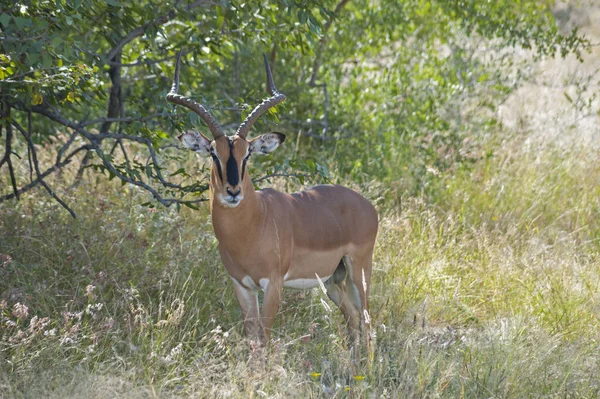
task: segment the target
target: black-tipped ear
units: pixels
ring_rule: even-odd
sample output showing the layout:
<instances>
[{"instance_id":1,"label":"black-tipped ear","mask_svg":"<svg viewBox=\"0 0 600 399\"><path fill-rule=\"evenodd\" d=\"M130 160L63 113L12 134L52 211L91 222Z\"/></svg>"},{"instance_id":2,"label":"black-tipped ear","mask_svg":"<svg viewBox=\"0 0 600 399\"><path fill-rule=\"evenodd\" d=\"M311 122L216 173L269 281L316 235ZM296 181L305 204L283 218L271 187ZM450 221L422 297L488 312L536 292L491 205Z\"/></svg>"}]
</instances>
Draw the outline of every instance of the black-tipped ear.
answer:
<instances>
[{"instance_id":1,"label":"black-tipped ear","mask_svg":"<svg viewBox=\"0 0 600 399\"><path fill-rule=\"evenodd\" d=\"M258 154L267 154L272 152L279 147L279 145L285 141L285 135L277 132L263 134L255 138L250 141L250 152Z\"/></svg>"},{"instance_id":2,"label":"black-tipped ear","mask_svg":"<svg viewBox=\"0 0 600 399\"><path fill-rule=\"evenodd\" d=\"M282 144L285 140L286 136L284 134L277 132L273 132L273 134L275 134L279 136L280 138L280 144Z\"/></svg>"},{"instance_id":3,"label":"black-tipped ear","mask_svg":"<svg viewBox=\"0 0 600 399\"><path fill-rule=\"evenodd\" d=\"M182 141L184 147L192 150L203 155L210 153L210 147L211 141L199 132L195 132L191 131L178 136L178 139Z\"/></svg>"}]
</instances>

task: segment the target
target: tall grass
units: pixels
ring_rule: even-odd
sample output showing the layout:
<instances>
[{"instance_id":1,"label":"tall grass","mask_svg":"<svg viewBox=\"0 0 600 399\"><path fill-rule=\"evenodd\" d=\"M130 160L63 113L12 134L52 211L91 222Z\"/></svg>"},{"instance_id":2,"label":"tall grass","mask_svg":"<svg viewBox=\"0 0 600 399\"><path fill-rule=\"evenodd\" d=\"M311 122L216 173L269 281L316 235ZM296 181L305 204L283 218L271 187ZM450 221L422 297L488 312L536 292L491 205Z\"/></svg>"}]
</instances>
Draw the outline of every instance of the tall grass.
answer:
<instances>
[{"instance_id":1,"label":"tall grass","mask_svg":"<svg viewBox=\"0 0 600 399\"><path fill-rule=\"evenodd\" d=\"M600 165L586 153L545 146L543 151L527 148L516 139L470 169L437 177L436 197L404 200L399 208L384 204L380 205L381 225L375 257L371 305L374 339L371 370L351 370L341 315L320 291L286 292L271 347L265 354L242 341L240 316L227 275L220 262L206 207L199 211L151 210L137 205L145 201L143 193L110 182L84 183L68 194L80 218L72 220L40 192L0 207L0 253L13 257L0 271L1 318L0 341L0 395L7 397L330 397L361 396L394 397L599 397L600 382L600 255Z\"/></svg>"}]
</instances>

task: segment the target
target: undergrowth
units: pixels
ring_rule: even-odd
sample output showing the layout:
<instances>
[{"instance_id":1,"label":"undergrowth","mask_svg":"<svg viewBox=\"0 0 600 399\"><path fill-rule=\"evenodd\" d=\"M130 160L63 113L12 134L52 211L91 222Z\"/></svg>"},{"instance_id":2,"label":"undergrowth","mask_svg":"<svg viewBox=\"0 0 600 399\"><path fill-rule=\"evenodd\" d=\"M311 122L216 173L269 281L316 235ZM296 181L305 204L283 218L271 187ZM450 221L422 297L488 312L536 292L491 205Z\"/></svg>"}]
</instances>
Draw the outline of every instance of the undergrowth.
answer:
<instances>
[{"instance_id":1,"label":"undergrowth","mask_svg":"<svg viewBox=\"0 0 600 399\"><path fill-rule=\"evenodd\" d=\"M5 397L344 397L348 395L382 397L596 397L600 391L599 321L600 307L600 166L584 150L547 148L540 152L515 140L473 167L436 176L435 196L408 198L390 204L379 200L380 228L376 250L370 308L374 339L371 369L353 369L344 339L342 316L320 291L287 291L275 326L274 341L265 354L242 340L239 310L230 285L230 280L220 262L207 208L198 210L150 209L138 205L145 201L144 193L103 180L82 184L65 195L75 205L78 219L73 220L40 191L0 207L0 309L0 394ZM374 201L381 197L381 187L371 186L361 190Z\"/></svg>"}]
</instances>

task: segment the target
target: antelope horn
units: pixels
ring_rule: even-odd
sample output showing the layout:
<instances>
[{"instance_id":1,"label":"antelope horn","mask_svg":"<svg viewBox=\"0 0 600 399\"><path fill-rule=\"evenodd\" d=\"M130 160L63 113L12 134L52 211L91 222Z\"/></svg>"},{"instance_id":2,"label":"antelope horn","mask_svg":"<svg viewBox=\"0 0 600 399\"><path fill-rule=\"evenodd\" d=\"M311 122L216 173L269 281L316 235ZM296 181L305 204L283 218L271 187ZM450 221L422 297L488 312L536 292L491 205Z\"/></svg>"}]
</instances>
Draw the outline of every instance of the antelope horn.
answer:
<instances>
[{"instance_id":1,"label":"antelope horn","mask_svg":"<svg viewBox=\"0 0 600 399\"><path fill-rule=\"evenodd\" d=\"M252 126L258 118L271 108L283 102L286 98L284 94L278 92L273 81L273 78L270 66L266 56L263 52L263 54L265 65L267 81L266 87L268 92L271 96L271 97L265 99L257 106L253 110L246 118L239 127L236 132L236 134L245 139Z\"/></svg>"},{"instance_id":2,"label":"antelope horn","mask_svg":"<svg viewBox=\"0 0 600 399\"><path fill-rule=\"evenodd\" d=\"M184 106L189 109L197 113L207 125L212 135L215 140L225 135L221 127L203 105L189 98L183 96L177 93L179 84L179 77L181 50L177 56L177 57L174 77L172 87L170 91L166 96L167 100L172 103Z\"/></svg>"}]
</instances>

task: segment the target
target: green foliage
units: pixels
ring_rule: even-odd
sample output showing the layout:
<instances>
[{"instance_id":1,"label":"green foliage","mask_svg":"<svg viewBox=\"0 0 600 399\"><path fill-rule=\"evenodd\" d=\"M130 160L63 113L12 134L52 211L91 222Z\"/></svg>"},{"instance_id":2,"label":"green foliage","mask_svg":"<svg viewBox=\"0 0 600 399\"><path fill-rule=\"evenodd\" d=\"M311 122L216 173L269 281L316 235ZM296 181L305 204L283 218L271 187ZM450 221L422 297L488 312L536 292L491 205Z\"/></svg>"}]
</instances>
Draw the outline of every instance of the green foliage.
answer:
<instances>
[{"instance_id":1,"label":"green foliage","mask_svg":"<svg viewBox=\"0 0 600 399\"><path fill-rule=\"evenodd\" d=\"M501 49L518 45L545 54L580 52L586 42L575 31L565 36L558 31L546 1L457 2L412 0L356 1L203 2L197 1L152 3L145 1L39 1L12 4L0 13L3 39L0 66L4 112L27 129L34 143L52 143L65 132L65 120L49 122L43 110L53 110L69 122L68 127L84 126L88 133L80 132L94 150L83 160L83 167L95 156L95 170L120 169L117 177L131 184L160 188L162 194L181 199L178 189L165 184L156 174L167 165L152 165L156 173L137 172L124 157L106 158L95 147L112 156L119 141L140 137L150 140L156 152L182 130L204 128L196 115L166 103L164 96L171 83L175 53L181 49L186 53L182 79L182 92L205 103L224 126L232 128L265 96L260 83L264 80L259 54L266 51L273 59L277 85L289 100L257 123L257 131L279 122L279 130L304 135L296 151L299 156L330 160L342 175L366 183L374 177L386 183L397 183L400 191L419 192L430 186L430 171L451 168L479 157L476 147L464 149L465 138L475 147L477 137L495 128L494 118L481 118L465 128L463 123L477 106L491 109L520 82L502 68L512 62L508 53L493 61L477 50L479 44ZM12 148L20 157L27 147L21 135L14 135ZM293 167L300 173L311 173L311 166L300 162ZM93 136L97 127L104 137ZM114 132L124 135L115 142Z\"/></svg>"}]
</instances>

